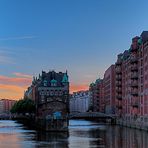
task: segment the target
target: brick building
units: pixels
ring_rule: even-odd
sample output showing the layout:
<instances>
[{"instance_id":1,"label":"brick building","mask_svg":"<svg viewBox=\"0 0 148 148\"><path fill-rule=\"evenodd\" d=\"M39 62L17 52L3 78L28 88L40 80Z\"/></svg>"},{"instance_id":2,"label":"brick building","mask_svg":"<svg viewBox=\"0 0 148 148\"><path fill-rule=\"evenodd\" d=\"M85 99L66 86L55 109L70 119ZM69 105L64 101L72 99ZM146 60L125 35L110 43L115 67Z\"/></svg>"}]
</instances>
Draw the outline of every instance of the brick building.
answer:
<instances>
[{"instance_id":1,"label":"brick building","mask_svg":"<svg viewBox=\"0 0 148 148\"><path fill-rule=\"evenodd\" d=\"M104 112L108 114L115 114L116 110L116 100L115 93L116 95L115 88L115 65L111 65L105 72L104 74L104 78L102 79L97 79L95 83L91 83L89 88L90 92L90 99L91 105L89 106L92 106L94 112Z\"/></svg>"},{"instance_id":2,"label":"brick building","mask_svg":"<svg viewBox=\"0 0 148 148\"><path fill-rule=\"evenodd\" d=\"M108 114L114 114L116 109L114 108L116 108L115 105L115 65L111 65L105 72L103 80L104 87L103 85L104 89L104 96L105 108L105 112Z\"/></svg>"},{"instance_id":3,"label":"brick building","mask_svg":"<svg viewBox=\"0 0 148 148\"><path fill-rule=\"evenodd\" d=\"M94 82L96 83L91 83L89 87L90 95L90 109L91 107L92 111L97 112L102 112L106 111L104 109L105 105L104 98L104 90L103 83L103 79L98 79Z\"/></svg>"},{"instance_id":4,"label":"brick building","mask_svg":"<svg viewBox=\"0 0 148 148\"><path fill-rule=\"evenodd\" d=\"M36 113L37 117L41 118L45 118L46 116L51 115L55 112L59 111L63 115L64 115L69 112L69 84L67 72L66 73L62 73L62 72L57 73L54 71L50 71L46 73L45 71L42 71L42 74L37 78L34 77L32 83L32 84L25 93L25 98L29 98L35 100L37 111Z\"/></svg>"},{"instance_id":5,"label":"brick building","mask_svg":"<svg viewBox=\"0 0 148 148\"><path fill-rule=\"evenodd\" d=\"M129 50L124 51L124 53L119 54L118 57L116 64L116 100L118 111L118 115L127 120L128 121L138 120L144 123L148 121L148 31L144 31L139 38L138 36L137 36L132 39L132 43Z\"/></svg>"},{"instance_id":6,"label":"brick building","mask_svg":"<svg viewBox=\"0 0 148 148\"><path fill-rule=\"evenodd\" d=\"M15 103L17 101L13 100L5 99L1 99L0 102L0 113L10 113L10 111L12 107Z\"/></svg>"}]
</instances>

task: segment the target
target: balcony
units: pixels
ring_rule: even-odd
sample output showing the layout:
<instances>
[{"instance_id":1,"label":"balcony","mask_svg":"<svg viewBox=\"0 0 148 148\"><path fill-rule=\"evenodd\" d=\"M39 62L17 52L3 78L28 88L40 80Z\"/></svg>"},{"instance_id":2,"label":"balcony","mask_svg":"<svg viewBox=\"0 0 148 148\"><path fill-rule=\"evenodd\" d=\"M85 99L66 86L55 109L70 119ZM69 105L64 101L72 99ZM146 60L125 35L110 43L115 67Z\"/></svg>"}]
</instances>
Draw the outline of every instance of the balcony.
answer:
<instances>
[{"instance_id":1,"label":"balcony","mask_svg":"<svg viewBox=\"0 0 148 148\"><path fill-rule=\"evenodd\" d=\"M133 108L138 108L139 107L139 103L137 102L133 102L132 105Z\"/></svg>"},{"instance_id":2,"label":"balcony","mask_svg":"<svg viewBox=\"0 0 148 148\"><path fill-rule=\"evenodd\" d=\"M138 89L135 89L131 90L131 95L136 96L138 96Z\"/></svg>"},{"instance_id":3,"label":"balcony","mask_svg":"<svg viewBox=\"0 0 148 148\"><path fill-rule=\"evenodd\" d=\"M116 80L122 80L122 75L120 74L118 75L116 75Z\"/></svg>"},{"instance_id":4,"label":"balcony","mask_svg":"<svg viewBox=\"0 0 148 148\"><path fill-rule=\"evenodd\" d=\"M136 72L137 73L132 73L131 75L131 79L138 79L138 73Z\"/></svg>"},{"instance_id":5,"label":"balcony","mask_svg":"<svg viewBox=\"0 0 148 148\"><path fill-rule=\"evenodd\" d=\"M120 87L116 87L116 91L117 93L121 93L122 92L122 88Z\"/></svg>"},{"instance_id":6,"label":"balcony","mask_svg":"<svg viewBox=\"0 0 148 148\"><path fill-rule=\"evenodd\" d=\"M138 60L137 56L131 56L130 58L130 62L133 63L137 63L138 61Z\"/></svg>"},{"instance_id":7,"label":"balcony","mask_svg":"<svg viewBox=\"0 0 148 148\"><path fill-rule=\"evenodd\" d=\"M115 97L119 100L122 100L122 96L123 95L119 94Z\"/></svg>"},{"instance_id":8,"label":"balcony","mask_svg":"<svg viewBox=\"0 0 148 148\"><path fill-rule=\"evenodd\" d=\"M116 70L115 70L117 74L121 74L122 72L122 71L121 67L116 67Z\"/></svg>"},{"instance_id":9,"label":"balcony","mask_svg":"<svg viewBox=\"0 0 148 148\"><path fill-rule=\"evenodd\" d=\"M131 67L131 71L138 71L138 66L136 65L132 65Z\"/></svg>"},{"instance_id":10,"label":"balcony","mask_svg":"<svg viewBox=\"0 0 148 148\"><path fill-rule=\"evenodd\" d=\"M132 81L130 85L132 87L138 87L138 81Z\"/></svg>"},{"instance_id":11,"label":"balcony","mask_svg":"<svg viewBox=\"0 0 148 148\"><path fill-rule=\"evenodd\" d=\"M122 85L121 81L116 81L116 85L117 87L121 87Z\"/></svg>"}]
</instances>

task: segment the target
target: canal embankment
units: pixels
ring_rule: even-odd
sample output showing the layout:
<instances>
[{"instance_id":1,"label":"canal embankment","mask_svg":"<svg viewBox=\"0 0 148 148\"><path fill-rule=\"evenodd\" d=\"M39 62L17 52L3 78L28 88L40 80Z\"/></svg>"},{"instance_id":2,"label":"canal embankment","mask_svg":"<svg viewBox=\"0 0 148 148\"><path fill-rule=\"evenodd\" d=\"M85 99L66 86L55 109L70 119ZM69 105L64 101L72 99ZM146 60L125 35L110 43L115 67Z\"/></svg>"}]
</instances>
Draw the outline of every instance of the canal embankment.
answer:
<instances>
[{"instance_id":1,"label":"canal embankment","mask_svg":"<svg viewBox=\"0 0 148 148\"><path fill-rule=\"evenodd\" d=\"M148 131L148 123L146 122L138 121L140 120L135 121L133 120L129 121L122 119L117 119L116 122L117 125L123 126L127 127L141 130Z\"/></svg>"}]
</instances>

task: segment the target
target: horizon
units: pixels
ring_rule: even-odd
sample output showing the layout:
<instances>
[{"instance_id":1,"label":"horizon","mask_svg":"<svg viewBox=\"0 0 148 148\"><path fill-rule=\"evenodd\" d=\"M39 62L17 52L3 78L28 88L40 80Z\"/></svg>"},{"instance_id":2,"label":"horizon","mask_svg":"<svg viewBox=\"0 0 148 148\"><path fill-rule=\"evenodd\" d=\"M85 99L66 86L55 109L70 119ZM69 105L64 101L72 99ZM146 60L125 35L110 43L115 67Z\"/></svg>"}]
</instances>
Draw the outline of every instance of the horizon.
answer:
<instances>
[{"instance_id":1,"label":"horizon","mask_svg":"<svg viewBox=\"0 0 148 148\"><path fill-rule=\"evenodd\" d=\"M29 0L23 1L15 0L12 2L8 0L0 1L0 17L1 21L0 28L0 75L0 98L8 98L18 99L24 95L24 92L31 83L33 76L37 76L43 70L47 71L52 68L56 71L63 71L68 70L70 85L70 91L72 92L83 90L88 90L89 84L99 78L103 78L104 72L110 65L114 64L117 58L117 55L130 47L132 38L141 34L143 30L148 30L147 24L148 24L147 15L147 7L148 1L144 0L140 4L138 0L126 0L122 2L115 0L111 2L107 0L101 1L96 0L92 1L87 0L75 1L61 0L51 1L46 0L44 1ZM134 10L138 7L138 11Z\"/></svg>"}]
</instances>

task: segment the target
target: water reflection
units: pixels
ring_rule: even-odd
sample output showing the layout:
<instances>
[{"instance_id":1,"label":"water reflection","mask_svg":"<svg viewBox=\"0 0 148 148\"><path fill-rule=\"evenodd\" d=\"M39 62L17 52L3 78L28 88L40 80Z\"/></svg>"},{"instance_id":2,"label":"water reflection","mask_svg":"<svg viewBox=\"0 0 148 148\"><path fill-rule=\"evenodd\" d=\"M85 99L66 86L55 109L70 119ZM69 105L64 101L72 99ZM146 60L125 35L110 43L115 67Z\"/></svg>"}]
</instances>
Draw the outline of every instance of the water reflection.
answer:
<instances>
[{"instance_id":1,"label":"water reflection","mask_svg":"<svg viewBox=\"0 0 148 148\"><path fill-rule=\"evenodd\" d=\"M68 138L69 134L67 132L63 133L49 132L51 133L47 132L49 133L43 132L37 132L36 135L36 141L38 144L37 143L36 148L44 148L48 147L49 148L49 147L54 148L54 147L59 148L57 147L64 148L68 148Z\"/></svg>"},{"instance_id":2,"label":"water reflection","mask_svg":"<svg viewBox=\"0 0 148 148\"><path fill-rule=\"evenodd\" d=\"M70 121L69 132L67 133L59 133L51 132L46 133L44 132L39 132L32 130L24 128L24 126L14 121L0 121L0 148L10 148L8 147L15 148L62 148L102 148L147 148L148 144L148 132L133 129L117 126L111 126L100 124L96 122L87 121L81 120L72 120Z\"/></svg>"}]
</instances>

